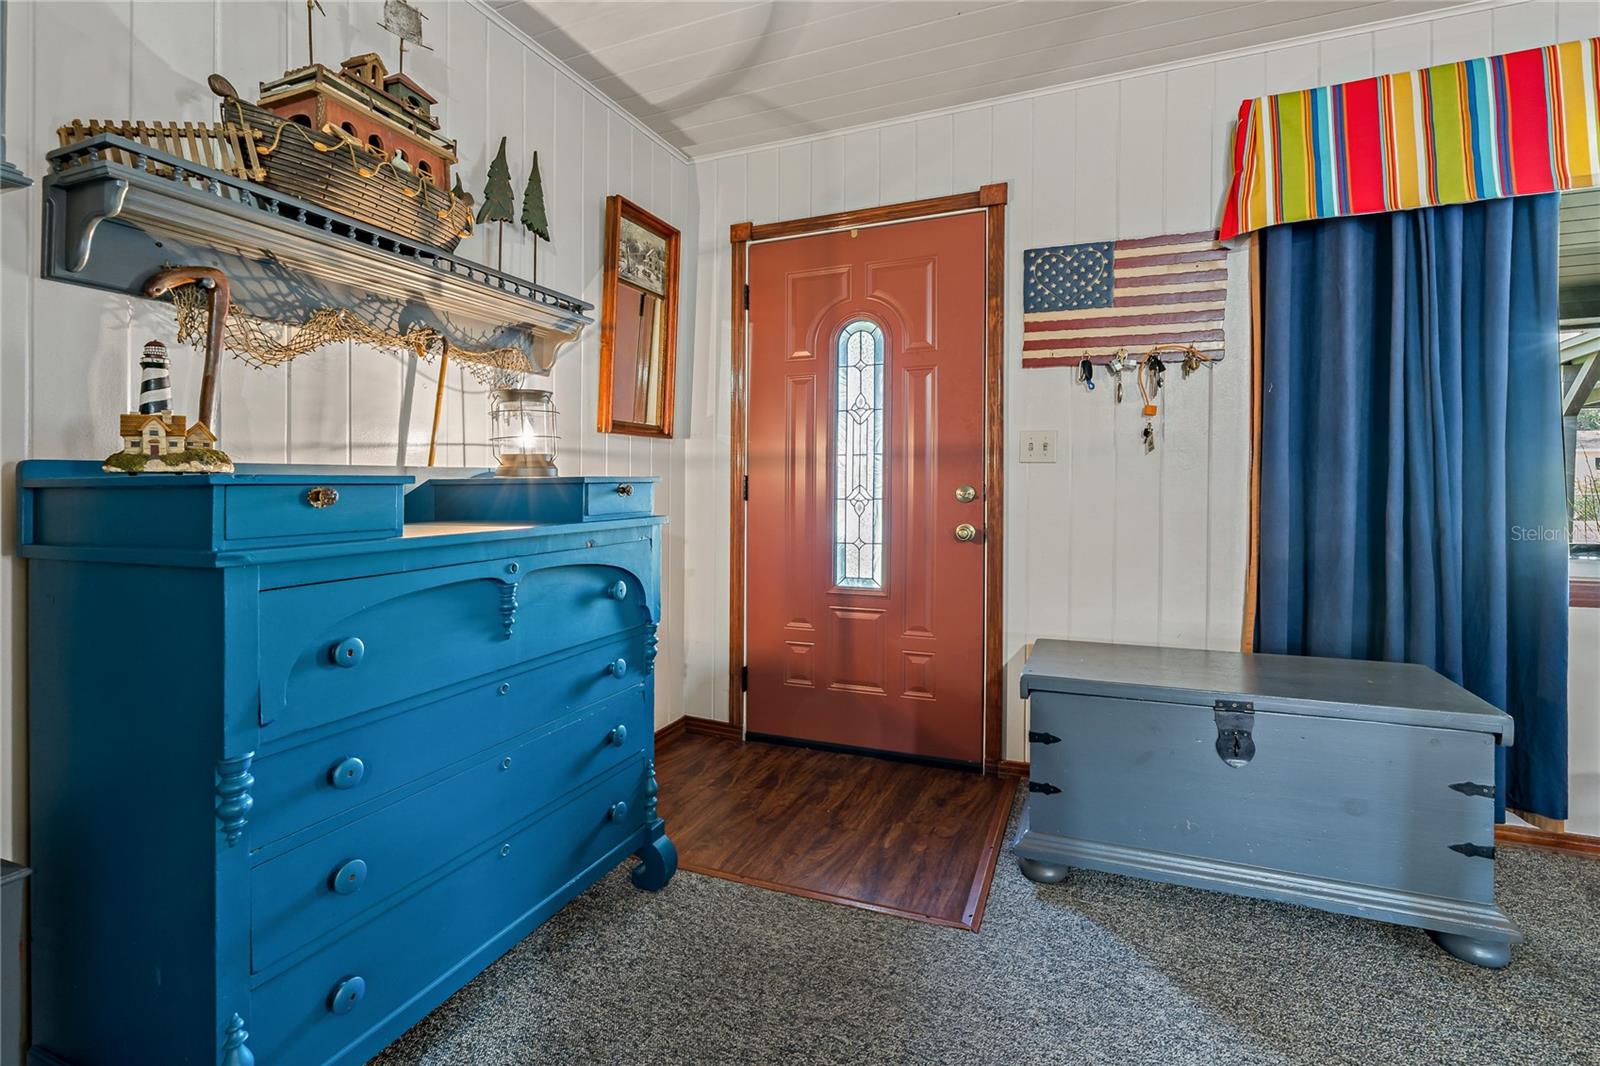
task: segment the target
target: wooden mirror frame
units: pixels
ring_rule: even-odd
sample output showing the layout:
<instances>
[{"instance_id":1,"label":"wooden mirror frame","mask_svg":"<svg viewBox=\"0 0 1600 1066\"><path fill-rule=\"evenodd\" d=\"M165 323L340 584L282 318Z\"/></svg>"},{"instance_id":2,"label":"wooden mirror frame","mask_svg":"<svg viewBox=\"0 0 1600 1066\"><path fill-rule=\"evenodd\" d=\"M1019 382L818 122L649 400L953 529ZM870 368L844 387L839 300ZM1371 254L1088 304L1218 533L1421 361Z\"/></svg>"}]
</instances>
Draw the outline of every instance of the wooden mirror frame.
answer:
<instances>
[{"instance_id":1,"label":"wooden mirror frame","mask_svg":"<svg viewBox=\"0 0 1600 1066\"><path fill-rule=\"evenodd\" d=\"M606 202L606 239L600 327L600 371L597 410L597 429L602 432L671 438L674 420L679 287L680 231L620 195L611 195ZM666 263L661 370L661 424L657 426L612 417L613 381L619 286L621 225L624 218L663 238L666 243Z\"/></svg>"}]
</instances>

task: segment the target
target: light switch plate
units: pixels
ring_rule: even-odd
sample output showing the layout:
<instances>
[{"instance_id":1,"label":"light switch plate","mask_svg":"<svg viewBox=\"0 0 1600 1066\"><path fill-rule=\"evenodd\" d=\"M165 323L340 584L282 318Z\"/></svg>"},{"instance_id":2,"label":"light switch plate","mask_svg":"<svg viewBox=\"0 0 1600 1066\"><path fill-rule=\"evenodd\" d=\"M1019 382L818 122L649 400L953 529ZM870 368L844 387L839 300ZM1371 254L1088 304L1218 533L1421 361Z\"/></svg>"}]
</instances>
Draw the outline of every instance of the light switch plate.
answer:
<instances>
[{"instance_id":1,"label":"light switch plate","mask_svg":"<svg viewBox=\"0 0 1600 1066\"><path fill-rule=\"evenodd\" d=\"M1056 463L1058 431L1050 430L1042 431L1022 431L1020 445L1020 463Z\"/></svg>"}]
</instances>

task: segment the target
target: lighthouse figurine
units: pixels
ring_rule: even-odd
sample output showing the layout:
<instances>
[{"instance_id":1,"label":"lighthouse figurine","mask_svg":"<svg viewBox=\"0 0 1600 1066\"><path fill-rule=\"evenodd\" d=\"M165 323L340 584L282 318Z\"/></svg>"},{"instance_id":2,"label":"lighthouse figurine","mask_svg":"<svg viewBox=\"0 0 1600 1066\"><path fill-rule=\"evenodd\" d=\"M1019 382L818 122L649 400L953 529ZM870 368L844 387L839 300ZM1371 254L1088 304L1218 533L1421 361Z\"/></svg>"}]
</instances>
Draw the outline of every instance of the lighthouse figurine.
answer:
<instances>
[{"instance_id":1,"label":"lighthouse figurine","mask_svg":"<svg viewBox=\"0 0 1600 1066\"><path fill-rule=\"evenodd\" d=\"M170 365L165 345L153 339L144 346L140 360L140 390L137 411L120 416L118 428L123 447L105 460L102 467L105 471L132 474L144 473L231 472L234 468L228 456L218 448L218 438L202 421L188 422L185 416L171 414Z\"/></svg>"}]
</instances>

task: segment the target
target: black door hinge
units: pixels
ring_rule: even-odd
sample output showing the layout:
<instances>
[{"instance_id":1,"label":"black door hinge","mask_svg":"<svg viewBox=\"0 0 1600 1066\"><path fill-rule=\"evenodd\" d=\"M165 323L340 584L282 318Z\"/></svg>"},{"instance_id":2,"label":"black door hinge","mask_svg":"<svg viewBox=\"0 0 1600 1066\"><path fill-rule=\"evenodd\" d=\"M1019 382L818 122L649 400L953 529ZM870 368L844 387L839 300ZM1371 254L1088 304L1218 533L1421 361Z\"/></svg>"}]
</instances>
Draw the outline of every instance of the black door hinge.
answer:
<instances>
[{"instance_id":1,"label":"black door hinge","mask_svg":"<svg viewBox=\"0 0 1600 1066\"><path fill-rule=\"evenodd\" d=\"M1051 795L1060 793L1061 789L1049 783L1029 781L1028 790L1031 793L1038 793L1046 795Z\"/></svg>"},{"instance_id":2,"label":"black door hinge","mask_svg":"<svg viewBox=\"0 0 1600 1066\"><path fill-rule=\"evenodd\" d=\"M740 692L748 692L749 672L749 668L747 664L741 667Z\"/></svg>"},{"instance_id":3,"label":"black door hinge","mask_svg":"<svg viewBox=\"0 0 1600 1066\"><path fill-rule=\"evenodd\" d=\"M1047 732L1028 731L1027 738L1030 743L1034 743L1048 745L1058 743L1062 739L1052 734Z\"/></svg>"},{"instance_id":4,"label":"black door hinge","mask_svg":"<svg viewBox=\"0 0 1600 1066\"><path fill-rule=\"evenodd\" d=\"M750 287L747 282L744 286L743 296L744 308L747 312L750 307Z\"/></svg>"},{"instance_id":5,"label":"black door hinge","mask_svg":"<svg viewBox=\"0 0 1600 1066\"><path fill-rule=\"evenodd\" d=\"M748 475L743 475L743 499L748 502L749 494L749 479Z\"/></svg>"},{"instance_id":6,"label":"black door hinge","mask_svg":"<svg viewBox=\"0 0 1600 1066\"><path fill-rule=\"evenodd\" d=\"M1469 857L1487 858L1491 860L1495 859L1495 846L1485 846L1473 843L1461 843L1448 846L1452 850Z\"/></svg>"},{"instance_id":7,"label":"black door hinge","mask_svg":"<svg viewBox=\"0 0 1600 1066\"><path fill-rule=\"evenodd\" d=\"M1497 793L1494 784L1482 784L1470 782L1461 782L1447 786L1451 789L1468 796L1489 798L1493 799Z\"/></svg>"}]
</instances>

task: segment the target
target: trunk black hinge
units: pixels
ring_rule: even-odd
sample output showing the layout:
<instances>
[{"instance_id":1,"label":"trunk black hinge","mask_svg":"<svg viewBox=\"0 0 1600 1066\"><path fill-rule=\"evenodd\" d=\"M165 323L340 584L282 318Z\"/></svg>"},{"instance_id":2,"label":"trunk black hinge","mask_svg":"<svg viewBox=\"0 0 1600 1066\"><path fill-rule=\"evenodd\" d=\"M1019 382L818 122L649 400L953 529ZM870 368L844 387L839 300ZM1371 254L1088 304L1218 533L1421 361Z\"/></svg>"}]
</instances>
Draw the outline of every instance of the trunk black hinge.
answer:
<instances>
[{"instance_id":1,"label":"trunk black hinge","mask_svg":"<svg viewBox=\"0 0 1600 1066\"><path fill-rule=\"evenodd\" d=\"M1494 784L1482 784L1470 782L1462 782L1449 785L1450 789L1468 796L1489 798L1493 799L1497 793Z\"/></svg>"},{"instance_id":2,"label":"trunk black hinge","mask_svg":"<svg viewBox=\"0 0 1600 1066\"><path fill-rule=\"evenodd\" d=\"M1028 742L1048 745L1060 742L1061 738L1047 732L1029 731L1027 735Z\"/></svg>"},{"instance_id":3,"label":"trunk black hinge","mask_svg":"<svg viewBox=\"0 0 1600 1066\"><path fill-rule=\"evenodd\" d=\"M1495 847L1469 843L1449 845L1450 849L1469 857L1487 858L1491 860L1495 858Z\"/></svg>"},{"instance_id":4,"label":"trunk black hinge","mask_svg":"<svg viewBox=\"0 0 1600 1066\"><path fill-rule=\"evenodd\" d=\"M1046 795L1052 795L1061 793L1061 789L1051 784L1043 782L1036 782L1030 781L1028 785L1028 791L1031 793L1038 793Z\"/></svg>"},{"instance_id":5,"label":"trunk black hinge","mask_svg":"<svg viewBox=\"0 0 1600 1066\"><path fill-rule=\"evenodd\" d=\"M741 666L740 692L748 692L749 673L749 669L748 665Z\"/></svg>"}]
</instances>

